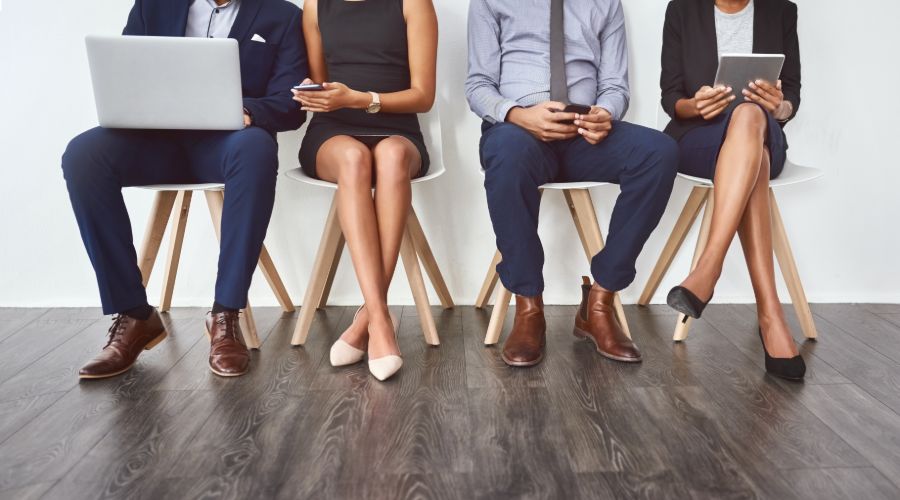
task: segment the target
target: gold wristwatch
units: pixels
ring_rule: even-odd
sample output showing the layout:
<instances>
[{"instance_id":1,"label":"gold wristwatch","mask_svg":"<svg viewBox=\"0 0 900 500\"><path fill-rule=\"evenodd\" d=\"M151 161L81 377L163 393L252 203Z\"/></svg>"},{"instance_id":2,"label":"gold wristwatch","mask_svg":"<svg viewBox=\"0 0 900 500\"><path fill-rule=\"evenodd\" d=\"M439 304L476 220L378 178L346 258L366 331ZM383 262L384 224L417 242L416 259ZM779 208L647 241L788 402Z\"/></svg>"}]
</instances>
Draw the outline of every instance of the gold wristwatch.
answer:
<instances>
[{"instance_id":1,"label":"gold wristwatch","mask_svg":"<svg viewBox=\"0 0 900 500\"><path fill-rule=\"evenodd\" d=\"M366 113L371 114L375 114L381 111L381 103L379 94L375 92L368 92L372 97L372 101L366 109Z\"/></svg>"}]
</instances>

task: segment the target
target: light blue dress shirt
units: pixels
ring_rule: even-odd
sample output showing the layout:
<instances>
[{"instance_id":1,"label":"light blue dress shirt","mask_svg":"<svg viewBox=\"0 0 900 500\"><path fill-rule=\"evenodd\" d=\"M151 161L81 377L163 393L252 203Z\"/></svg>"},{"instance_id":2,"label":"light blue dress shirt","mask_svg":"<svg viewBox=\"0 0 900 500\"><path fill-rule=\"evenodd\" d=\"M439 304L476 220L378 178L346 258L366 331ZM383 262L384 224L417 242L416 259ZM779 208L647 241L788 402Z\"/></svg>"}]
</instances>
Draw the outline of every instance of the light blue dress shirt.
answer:
<instances>
[{"instance_id":1,"label":"light blue dress shirt","mask_svg":"<svg viewBox=\"0 0 900 500\"><path fill-rule=\"evenodd\" d=\"M185 37L194 37L224 38L228 37L240 9L240 0L232 0L220 6L213 0L192 0L188 14Z\"/></svg>"},{"instance_id":2,"label":"light blue dress shirt","mask_svg":"<svg viewBox=\"0 0 900 500\"><path fill-rule=\"evenodd\" d=\"M529 106L549 100L550 79L549 40L550 0L471 0L468 21L468 77L466 81L466 94L471 109L480 117L490 122L503 122L510 109L516 106ZM565 0L564 25L566 49L566 70L570 103L599 106L609 111L614 119L621 119L627 111L629 102L628 65L625 23L621 0Z\"/></svg>"}]
</instances>

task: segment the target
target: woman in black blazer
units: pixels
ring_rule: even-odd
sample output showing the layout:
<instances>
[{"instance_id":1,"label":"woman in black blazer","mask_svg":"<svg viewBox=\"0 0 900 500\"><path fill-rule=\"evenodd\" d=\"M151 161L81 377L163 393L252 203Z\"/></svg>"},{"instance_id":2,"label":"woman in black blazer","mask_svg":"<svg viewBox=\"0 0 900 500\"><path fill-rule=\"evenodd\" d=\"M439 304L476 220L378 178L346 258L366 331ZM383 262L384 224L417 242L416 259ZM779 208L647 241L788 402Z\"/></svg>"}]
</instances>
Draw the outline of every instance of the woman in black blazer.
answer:
<instances>
[{"instance_id":1,"label":"woman in black blazer","mask_svg":"<svg viewBox=\"0 0 900 500\"><path fill-rule=\"evenodd\" d=\"M780 174L785 164L787 144L781 127L796 114L800 104L800 63L797 30L797 6L789 0L672 0L668 6L663 37L661 87L663 107L672 119L665 131L680 143L680 172L713 180L716 188L709 240L694 271L668 294L668 305L689 316L698 318L712 297L728 248L736 232L740 236L756 297L761 338L766 352L766 370L787 379L803 379L805 364L799 354L783 315L775 284L769 201L769 181ZM745 89L712 88L720 53L783 53L786 58L779 82L750 81Z\"/></svg>"}]
</instances>

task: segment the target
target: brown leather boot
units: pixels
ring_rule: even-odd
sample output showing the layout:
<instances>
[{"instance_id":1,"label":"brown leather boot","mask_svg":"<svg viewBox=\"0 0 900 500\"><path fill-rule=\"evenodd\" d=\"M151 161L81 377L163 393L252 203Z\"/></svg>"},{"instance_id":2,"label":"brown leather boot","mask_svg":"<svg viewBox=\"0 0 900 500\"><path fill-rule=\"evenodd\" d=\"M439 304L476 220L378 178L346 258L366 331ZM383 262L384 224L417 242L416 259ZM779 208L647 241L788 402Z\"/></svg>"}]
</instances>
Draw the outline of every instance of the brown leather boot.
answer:
<instances>
[{"instance_id":1,"label":"brown leather boot","mask_svg":"<svg viewBox=\"0 0 900 500\"><path fill-rule=\"evenodd\" d=\"M249 351L245 344L239 323L239 311L225 311L218 313L209 312L206 322L207 333L210 339L211 345L209 359L209 368L214 374L225 377L234 377L243 375L249 371L250 361Z\"/></svg>"},{"instance_id":2,"label":"brown leather boot","mask_svg":"<svg viewBox=\"0 0 900 500\"><path fill-rule=\"evenodd\" d=\"M614 302L615 293L604 290L595 283L592 287L590 278L583 277L582 291L583 299L580 307L576 315L574 333L578 338L587 338L593 341L597 350L602 356L618 361L636 363L642 360L641 354L636 346L623 331L615 313Z\"/></svg>"},{"instance_id":3,"label":"brown leather boot","mask_svg":"<svg viewBox=\"0 0 900 500\"><path fill-rule=\"evenodd\" d=\"M541 296L533 297L523 297L517 295L514 325L504 345L501 355L502 359L507 365L515 367L528 367L536 365L542 361L544 354L546 331L546 324Z\"/></svg>"},{"instance_id":4,"label":"brown leather boot","mask_svg":"<svg viewBox=\"0 0 900 500\"><path fill-rule=\"evenodd\" d=\"M147 320L140 320L121 314L114 317L113 323L109 330L109 339L101 353L80 369L79 374L80 379L101 379L117 376L129 370L135 363L140 353L154 347L167 337L167 333L158 313L155 309Z\"/></svg>"}]
</instances>

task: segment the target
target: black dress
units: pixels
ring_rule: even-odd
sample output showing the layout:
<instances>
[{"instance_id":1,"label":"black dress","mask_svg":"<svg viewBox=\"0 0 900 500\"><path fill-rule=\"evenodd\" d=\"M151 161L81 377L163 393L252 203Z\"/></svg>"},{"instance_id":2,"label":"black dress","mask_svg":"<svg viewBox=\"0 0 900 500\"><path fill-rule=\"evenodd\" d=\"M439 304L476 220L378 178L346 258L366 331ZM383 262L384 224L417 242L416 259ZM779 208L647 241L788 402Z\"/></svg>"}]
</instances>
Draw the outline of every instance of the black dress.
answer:
<instances>
[{"instance_id":1,"label":"black dress","mask_svg":"<svg viewBox=\"0 0 900 500\"><path fill-rule=\"evenodd\" d=\"M340 82L355 90L382 93L398 92L410 88L410 73L408 59L407 27L403 13L403 0L318 0L318 22L329 81ZM307 175L316 178L316 155L322 144L334 136L345 135L355 137L370 147L388 136L401 136L410 140L417 148L422 158L422 166L417 176L424 176L430 163L417 115L412 113L384 113L370 114L358 109L342 109L327 113L316 113L311 120L301 146L299 157L301 166Z\"/></svg>"}]
</instances>

